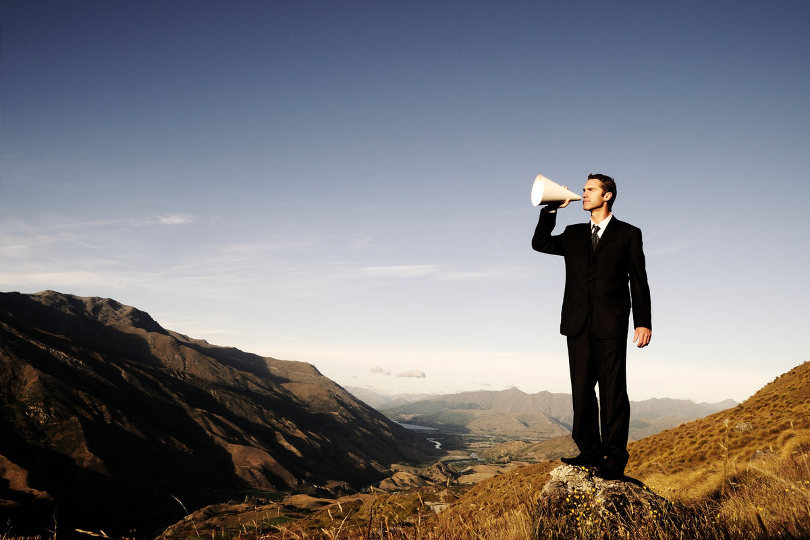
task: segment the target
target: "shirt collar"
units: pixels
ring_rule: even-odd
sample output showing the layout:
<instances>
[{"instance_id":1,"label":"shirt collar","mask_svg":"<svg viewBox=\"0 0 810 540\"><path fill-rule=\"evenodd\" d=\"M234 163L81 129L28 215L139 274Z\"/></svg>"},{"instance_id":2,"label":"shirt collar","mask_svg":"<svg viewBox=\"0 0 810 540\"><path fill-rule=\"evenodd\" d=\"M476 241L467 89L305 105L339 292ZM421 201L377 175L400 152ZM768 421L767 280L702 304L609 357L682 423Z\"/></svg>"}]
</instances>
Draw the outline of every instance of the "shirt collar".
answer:
<instances>
[{"instance_id":1,"label":"shirt collar","mask_svg":"<svg viewBox=\"0 0 810 540\"><path fill-rule=\"evenodd\" d=\"M595 223L592 218L590 221L590 227L592 231L594 225L597 225L599 228L598 234L600 238L609 222L612 219L613 215L611 212L605 219L598 223Z\"/></svg>"}]
</instances>

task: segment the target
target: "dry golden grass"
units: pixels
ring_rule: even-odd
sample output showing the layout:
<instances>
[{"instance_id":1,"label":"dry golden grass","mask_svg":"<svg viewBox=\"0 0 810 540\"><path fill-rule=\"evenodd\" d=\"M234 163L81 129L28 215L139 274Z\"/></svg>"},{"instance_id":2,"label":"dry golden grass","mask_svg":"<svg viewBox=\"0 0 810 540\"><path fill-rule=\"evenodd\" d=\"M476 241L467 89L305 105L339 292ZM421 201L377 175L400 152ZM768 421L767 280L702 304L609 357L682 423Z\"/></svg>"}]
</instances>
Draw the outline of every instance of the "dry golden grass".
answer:
<instances>
[{"instance_id":1,"label":"dry golden grass","mask_svg":"<svg viewBox=\"0 0 810 540\"><path fill-rule=\"evenodd\" d=\"M782 448L782 452L764 455L748 465L747 470L730 475L719 496L715 495L719 503L718 516L727 526L729 530L735 531L741 537L749 536L775 537L810 538L810 443L794 440Z\"/></svg>"},{"instance_id":2,"label":"dry golden grass","mask_svg":"<svg viewBox=\"0 0 810 540\"><path fill-rule=\"evenodd\" d=\"M429 509L421 493L383 495L352 507L334 508L305 520L243 535L243 540L298 539L388 539L463 540L592 539L662 540L666 538L736 540L810 537L810 468L806 451L786 459L774 455L767 465L729 478L729 486L725 492L688 504L675 501L656 508L632 508L616 513L600 511L587 492L573 497L565 506L547 504L538 496L550 470L557 462L528 466L492 479L471 489L437 516Z\"/></svg>"},{"instance_id":3,"label":"dry golden grass","mask_svg":"<svg viewBox=\"0 0 810 540\"><path fill-rule=\"evenodd\" d=\"M492 539L514 540L532 538L535 525L539 496L543 486L549 479L548 472L560 464L556 462L547 462L521 468L496 477L472 487L460 499L431 521L431 535L427 538Z\"/></svg>"},{"instance_id":4,"label":"dry golden grass","mask_svg":"<svg viewBox=\"0 0 810 540\"><path fill-rule=\"evenodd\" d=\"M787 459L790 453L803 444L810 443L810 361L797 367L768 384L748 400L734 408L674 428L633 443L629 447L631 456L627 474L643 481L656 491L670 498L683 501L700 500L728 487L728 478L760 466L763 458L774 454Z\"/></svg>"},{"instance_id":5,"label":"dry golden grass","mask_svg":"<svg viewBox=\"0 0 810 540\"><path fill-rule=\"evenodd\" d=\"M810 538L810 363L805 363L773 381L740 406L630 444L631 462L627 472L672 502L664 509L638 513L613 514L597 512L584 494L567 508L544 506L539 494L556 462L541 463L518 469L473 486L438 515L431 513L420 494L401 494L361 504L344 515L329 515L329 521L295 523L296 529L257 532L252 538L405 539L512 540L537 538L572 539L624 538L636 540L681 538L734 539Z\"/></svg>"}]
</instances>

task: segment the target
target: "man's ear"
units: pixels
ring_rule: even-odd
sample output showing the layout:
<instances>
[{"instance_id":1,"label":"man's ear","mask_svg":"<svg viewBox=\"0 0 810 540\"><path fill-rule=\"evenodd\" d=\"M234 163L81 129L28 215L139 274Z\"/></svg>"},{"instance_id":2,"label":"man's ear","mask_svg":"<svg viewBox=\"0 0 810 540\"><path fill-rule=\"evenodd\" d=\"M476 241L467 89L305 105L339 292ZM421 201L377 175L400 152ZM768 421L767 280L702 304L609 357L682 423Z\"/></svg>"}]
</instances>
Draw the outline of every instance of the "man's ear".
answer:
<instances>
[{"instance_id":1,"label":"man's ear","mask_svg":"<svg viewBox=\"0 0 810 540\"><path fill-rule=\"evenodd\" d=\"M603 195L604 202L610 200L611 197L612 199L613 193L611 192L604 192Z\"/></svg>"}]
</instances>

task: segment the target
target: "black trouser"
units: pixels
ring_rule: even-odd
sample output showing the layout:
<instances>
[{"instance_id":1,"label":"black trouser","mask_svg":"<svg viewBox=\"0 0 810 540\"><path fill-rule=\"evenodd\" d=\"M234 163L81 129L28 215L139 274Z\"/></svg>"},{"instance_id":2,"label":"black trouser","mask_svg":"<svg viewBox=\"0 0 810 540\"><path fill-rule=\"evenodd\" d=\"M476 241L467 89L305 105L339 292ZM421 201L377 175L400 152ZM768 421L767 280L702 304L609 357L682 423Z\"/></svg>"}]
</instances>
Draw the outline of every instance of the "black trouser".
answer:
<instances>
[{"instance_id":1,"label":"black trouser","mask_svg":"<svg viewBox=\"0 0 810 540\"><path fill-rule=\"evenodd\" d=\"M627 340L594 338L590 330L590 324L586 324L584 330L579 335L567 338L574 414L572 437L582 454L599 458L605 458L606 466L623 470L629 458L627 450L630 410L626 380L626 360ZM598 383L599 402L596 397L595 387Z\"/></svg>"}]
</instances>

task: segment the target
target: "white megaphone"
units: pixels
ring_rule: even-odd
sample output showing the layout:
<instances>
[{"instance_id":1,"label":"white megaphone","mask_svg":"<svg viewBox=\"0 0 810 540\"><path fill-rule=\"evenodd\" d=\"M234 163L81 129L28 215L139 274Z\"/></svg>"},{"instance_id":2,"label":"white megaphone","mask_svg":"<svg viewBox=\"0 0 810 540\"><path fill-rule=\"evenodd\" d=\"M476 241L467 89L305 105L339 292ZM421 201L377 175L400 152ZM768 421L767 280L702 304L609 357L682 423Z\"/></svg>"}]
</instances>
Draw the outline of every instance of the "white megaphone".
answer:
<instances>
[{"instance_id":1,"label":"white megaphone","mask_svg":"<svg viewBox=\"0 0 810 540\"><path fill-rule=\"evenodd\" d=\"M531 199L533 206L538 206L545 203L552 202L562 202L566 200L581 200L581 196L541 175L536 175L531 192Z\"/></svg>"}]
</instances>

